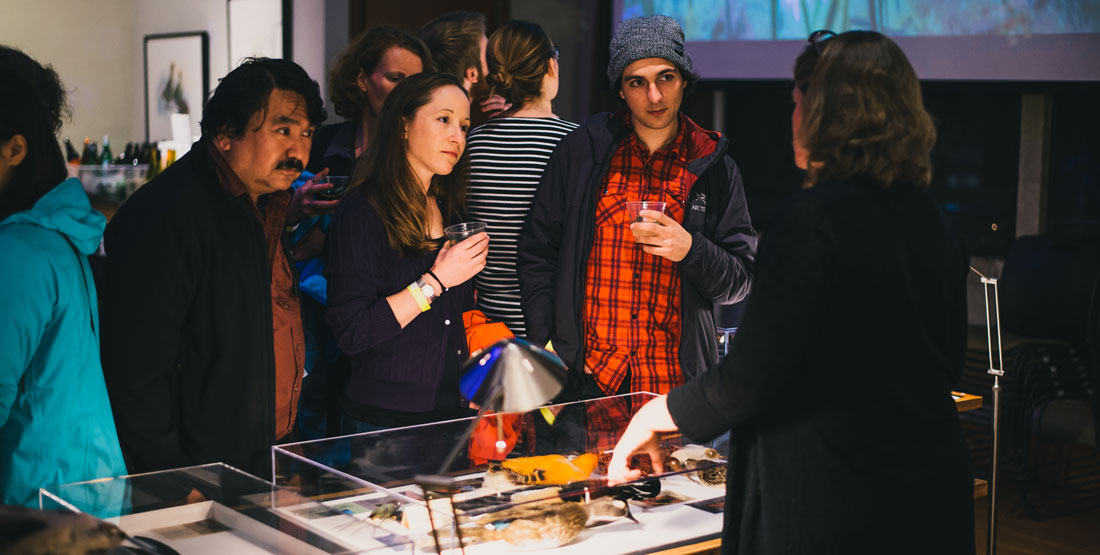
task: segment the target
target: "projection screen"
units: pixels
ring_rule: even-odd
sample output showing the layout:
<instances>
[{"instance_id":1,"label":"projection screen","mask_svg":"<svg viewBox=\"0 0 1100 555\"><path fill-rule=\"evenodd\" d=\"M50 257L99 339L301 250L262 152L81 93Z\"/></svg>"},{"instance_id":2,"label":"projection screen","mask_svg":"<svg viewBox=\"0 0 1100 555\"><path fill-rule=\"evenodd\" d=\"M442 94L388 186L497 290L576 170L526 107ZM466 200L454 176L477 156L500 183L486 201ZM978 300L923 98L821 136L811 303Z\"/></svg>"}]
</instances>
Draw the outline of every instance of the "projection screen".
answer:
<instances>
[{"instance_id":1,"label":"projection screen","mask_svg":"<svg viewBox=\"0 0 1100 555\"><path fill-rule=\"evenodd\" d=\"M812 30L829 29L838 32L854 29L876 30L890 36L905 51L921 79L952 80L1100 81L1100 0L634 0L615 0L614 22L642 15L663 14L678 18L688 39L687 49L702 77L710 79L790 79L792 62Z\"/></svg>"}]
</instances>

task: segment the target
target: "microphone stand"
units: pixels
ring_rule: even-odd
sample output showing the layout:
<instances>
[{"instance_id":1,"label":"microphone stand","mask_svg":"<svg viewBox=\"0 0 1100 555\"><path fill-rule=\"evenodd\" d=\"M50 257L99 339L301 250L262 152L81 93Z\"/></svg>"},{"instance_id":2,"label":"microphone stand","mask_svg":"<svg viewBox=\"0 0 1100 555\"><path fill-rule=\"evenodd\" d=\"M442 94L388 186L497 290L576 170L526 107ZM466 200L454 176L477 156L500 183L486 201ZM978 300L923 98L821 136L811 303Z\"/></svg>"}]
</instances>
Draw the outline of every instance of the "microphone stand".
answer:
<instances>
[{"instance_id":1,"label":"microphone stand","mask_svg":"<svg viewBox=\"0 0 1100 555\"><path fill-rule=\"evenodd\" d=\"M490 408L498 405L503 397L502 389L499 384L494 386L487 397L487 401L479 410L471 425L467 427L446 457L435 475L416 475L412 481L420 486L423 493L437 555L443 553L443 549L432 512L432 508L430 502L433 496L440 497L444 496L448 498L451 510L454 529L454 539L463 555L465 555L465 548L461 532L458 512L454 505L454 478L445 475L459 454L464 450L469 448L469 439L479 423ZM500 416L498 413L498 436L501 432Z\"/></svg>"},{"instance_id":2,"label":"microphone stand","mask_svg":"<svg viewBox=\"0 0 1100 555\"><path fill-rule=\"evenodd\" d=\"M989 364L987 373L994 377L993 387L992 448L991 473L989 484L989 510L987 540L987 555L996 554L997 512L997 493L1001 386L998 379L1004 375L998 290L996 278L989 278L971 266L970 270L979 276L983 285L983 294L985 302L987 337L987 349L989 356ZM996 366L994 365L993 334L994 325L990 322L995 323L997 342L996 350L997 354ZM990 309L990 291L992 291L993 303L993 310Z\"/></svg>"}]
</instances>

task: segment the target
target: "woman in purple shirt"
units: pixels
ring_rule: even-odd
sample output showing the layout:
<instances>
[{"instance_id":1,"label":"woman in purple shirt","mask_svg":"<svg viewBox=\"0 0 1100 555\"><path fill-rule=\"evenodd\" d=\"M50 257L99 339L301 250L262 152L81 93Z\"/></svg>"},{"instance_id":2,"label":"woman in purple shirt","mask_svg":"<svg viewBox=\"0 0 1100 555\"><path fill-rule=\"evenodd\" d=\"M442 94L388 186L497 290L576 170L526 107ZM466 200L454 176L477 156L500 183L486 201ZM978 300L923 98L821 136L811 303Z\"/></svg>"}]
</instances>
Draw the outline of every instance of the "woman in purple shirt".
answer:
<instances>
[{"instance_id":1,"label":"woman in purple shirt","mask_svg":"<svg viewBox=\"0 0 1100 555\"><path fill-rule=\"evenodd\" d=\"M469 163L465 151L469 119L469 99L457 78L444 74L419 74L402 81L384 101L376 131L352 177L352 189L339 205L328 236L329 262L327 269L329 309L326 317L342 351L351 357L351 376L340 402L342 412L341 433L354 433L429 422L466 415L458 393L458 367L469 356L462 321L463 312L475 308L471 278L484 268L490 238L483 232L452 245L443 243L444 227L462 221Z\"/></svg>"}]
</instances>

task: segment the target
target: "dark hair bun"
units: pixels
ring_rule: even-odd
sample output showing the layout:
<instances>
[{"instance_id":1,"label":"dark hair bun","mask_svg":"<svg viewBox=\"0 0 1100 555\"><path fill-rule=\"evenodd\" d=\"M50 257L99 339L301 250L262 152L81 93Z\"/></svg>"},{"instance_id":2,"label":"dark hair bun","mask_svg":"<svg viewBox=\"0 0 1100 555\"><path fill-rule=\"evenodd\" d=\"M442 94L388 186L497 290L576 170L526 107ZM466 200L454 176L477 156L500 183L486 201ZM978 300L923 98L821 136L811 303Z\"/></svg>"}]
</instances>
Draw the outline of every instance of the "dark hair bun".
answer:
<instances>
[{"instance_id":1,"label":"dark hair bun","mask_svg":"<svg viewBox=\"0 0 1100 555\"><path fill-rule=\"evenodd\" d=\"M549 70L550 59L554 56L553 43L539 24L517 20L512 20L496 30L490 38L486 50L486 56L490 74L486 77L486 81L494 91L504 97L508 102L517 107L540 96L542 92L542 80Z\"/></svg>"}]
</instances>

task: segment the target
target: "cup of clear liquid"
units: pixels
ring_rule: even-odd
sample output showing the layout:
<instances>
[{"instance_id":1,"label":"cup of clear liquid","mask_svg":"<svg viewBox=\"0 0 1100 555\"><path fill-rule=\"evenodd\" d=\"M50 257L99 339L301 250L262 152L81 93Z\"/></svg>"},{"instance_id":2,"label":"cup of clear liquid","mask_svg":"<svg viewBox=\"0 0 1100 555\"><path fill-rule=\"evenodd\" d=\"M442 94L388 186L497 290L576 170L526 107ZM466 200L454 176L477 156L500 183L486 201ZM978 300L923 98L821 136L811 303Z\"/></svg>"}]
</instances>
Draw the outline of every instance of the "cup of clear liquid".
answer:
<instances>
[{"instance_id":1,"label":"cup of clear liquid","mask_svg":"<svg viewBox=\"0 0 1100 555\"><path fill-rule=\"evenodd\" d=\"M322 183L331 183L332 187L323 191L314 194L316 199L329 201L334 200L339 200L347 191L349 180L349 176L333 176L329 175L322 178L317 182Z\"/></svg>"},{"instance_id":2,"label":"cup of clear liquid","mask_svg":"<svg viewBox=\"0 0 1100 555\"><path fill-rule=\"evenodd\" d=\"M447 240L453 243L457 243L475 234L487 231L487 222L473 221L471 222L465 222L445 227L444 232Z\"/></svg>"},{"instance_id":3,"label":"cup of clear liquid","mask_svg":"<svg viewBox=\"0 0 1100 555\"><path fill-rule=\"evenodd\" d=\"M719 356L719 360L723 359L730 351L730 347L738 329L737 327L717 327L717 337Z\"/></svg>"},{"instance_id":4,"label":"cup of clear liquid","mask_svg":"<svg viewBox=\"0 0 1100 555\"><path fill-rule=\"evenodd\" d=\"M654 220L644 218L638 214L643 210L650 210L665 213L667 203L663 201L626 201L625 204L628 215L628 224L631 223L647 221L652 221Z\"/></svg>"}]
</instances>

